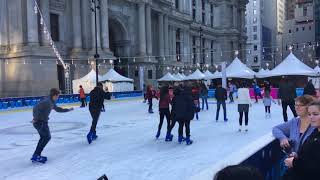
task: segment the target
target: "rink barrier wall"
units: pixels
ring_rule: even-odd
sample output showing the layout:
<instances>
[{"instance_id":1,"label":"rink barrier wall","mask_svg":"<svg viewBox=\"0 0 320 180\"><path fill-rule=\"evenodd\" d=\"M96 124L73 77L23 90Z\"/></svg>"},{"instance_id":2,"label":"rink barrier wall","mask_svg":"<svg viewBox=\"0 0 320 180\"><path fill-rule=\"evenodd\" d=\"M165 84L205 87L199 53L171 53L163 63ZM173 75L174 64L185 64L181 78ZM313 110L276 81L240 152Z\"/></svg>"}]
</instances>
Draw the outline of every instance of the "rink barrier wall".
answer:
<instances>
[{"instance_id":1,"label":"rink barrier wall","mask_svg":"<svg viewBox=\"0 0 320 180\"><path fill-rule=\"evenodd\" d=\"M258 168L265 178L265 180L280 180L282 176L286 170L286 168L283 162L285 155L281 150L279 145L279 141L274 138L270 132L268 134L260 138L244 147L239 150L232 153L228 156L215 163L215 164L190 178L189 180L212 180L216 173L222 169L228 166L233 165L241 165L254 167Z\"/></svg>"},{"instance_id":2,"label":"rink barrier wall","mask_svg":"<svg viewBox=\"0 0 320 180\"><path fill-rule=\"evenodd\" d=\"M40 102L40 100L48 96L35 96L33 97L22 97L2 98L0 100L0 110L3 109L23 108L24 107L31 107L35 105ZM143 95L142 91L130 91L128 92L112 92L112 98L115 99L120 99L129 98L140 97ZM57 99L57 104L77 103L81 102L80 101L79 94L72 94L70 95L60 95L58 101ZM91 96L87 95L86 100L88 102L90 101L90 97Z\"/></svg>"}]
</instances>

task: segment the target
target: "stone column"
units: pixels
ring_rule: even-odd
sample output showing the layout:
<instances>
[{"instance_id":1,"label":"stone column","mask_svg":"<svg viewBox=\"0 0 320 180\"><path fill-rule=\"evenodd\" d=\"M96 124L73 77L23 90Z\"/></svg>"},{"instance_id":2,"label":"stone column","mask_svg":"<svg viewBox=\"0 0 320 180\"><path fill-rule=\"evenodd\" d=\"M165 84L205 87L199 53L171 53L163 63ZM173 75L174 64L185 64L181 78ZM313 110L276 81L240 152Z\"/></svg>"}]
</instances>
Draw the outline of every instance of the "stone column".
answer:
<instances>
[{"instance_id":1,"label":"stone column","mask_svg":"<svg viewBox=\"0 0 320 180\"><path fill-rule=\"evenodd\" d=\"M172 56L170 57L174 60L172 61L176 61L176 28L174 27L172 27L172 47L173 53L169 55L174 55Z\"/></svg>"},{"instance_id":2,"label":"stone column","mask_svg":"<svg viewBox=\"0 0 320 180\"><path fill-rule=\"evenodd\" d=\"M146 32L145 23L146 25L145 20L145 5L146 4L142 3L137 4L139 5L139 54L141 55L145 55L146 53Z\"/></svg>"},{"instance_id":3,"label":"stone column","mask_svg":"<svg viewBox=\"0 0 320 180\"><path fill-rule=\"evenodd\" d=\"M244 21L245 23L245 8L242 8L241 11L241 33L244 33L245 25Z\"/></svg>"},{"instance_id":4,"label":"stone column","mask_svg":"<svg viewBox=\"0 0 320 180\"><path fill-rule=\"evenodd\" d=\"M40 3L40 7L43 17L44 24L45 24L49 31L50 31L50 26L51 28L50 21L50 15L49 0L41 0ZM42 45L46 46L49 45L49 41L46 34L43 32L43 28L41 28L41 41Z\"/></svg>"},{"instance_id":5,"label":"stone column","mask_svg":"<svg viewBox=\"0 0 320 180\"><path fill-rule=\"evenodd\" d=\"M222 8L215 5L214 6L214 27L219 27L221 24L221 20L222 22L221 18L223 18L220 16L222 16L220 12L220 8Z\"/></svg>"},{"instance_id":6,"label":"stone column","mask_svg":"<svg viewBox=\"0 0 320 180\"><path fill-rule=\"evenodd\" d=\"M72 0L72 11L73 35L73 48L78 49L82 49L82 37L81 20L81 13L80 4L78 0Z\"/></svg>"},{"instance_id":7,"label":"stone column","mask_svg":"<svg viewBox=\"0 0 320 180\"><path fill-rule=\"evenodd\" d=\"M7 0L3 0L1 1L0 2L0 25L1 23L0 30L0 46L5 46L9 45L8 42L8 35L9 37L8 30L8 23L7 19L8 17L8 13Z\"/></svg>"},{"instance_id":8,"label":"stone column","mask_svg":"<svg viewBox=\"0 0 320 180\"><path fill-rule=\"evenodd\" d=\"M159 30L159 54L160 56L164 56L164 15L161 13L158 14Z\"/></svg>"},{"instance_id":9,"label":"stone column","mask_svg":"<svg viewBox=\"0 0 320 180\"><path fill-rule=\"evenodd\" d=\"M233 9L233 27L236 28L237 28L237 8L234 4Z\"/></svg>"},{"instance_id":10,"label":"stone column","mask_svg":"<svg viewBox=\"0 0 320 180\"><path fill-rule=\"evenodd\" d=\"M99 50L101 47L101 30L100 15L101 7L100 9L96 9L97 13L96 17L97 29L97 46ZM90 13L93 15L91 17L92 21L91 19L92 25L91 23L92 31L92 44L93 42L92 46L94 50L95 48L95 42L96 44L95 39L95 16L94 12ZM92 8L94 8L93 3L91 4Z\"/></svg>"},{"instance_id":11,"label":"stone column","mask_svg":"<svg viewBox=\"0 0 320 180\"><path fill-rule=\"evenodd\" d=\"M169 30L168 19L168 15L164 15L164 50L165 50L164 52L166 56L169 55Z\"/></svg>"},{"instance_id":12,"label":"stone column","mask_svg":"<svg viewBox=\"0 0 320 180\"><path fill-rule=\"evenodd\" d=\"M39 45L38 29L37 16L39 15L35 14L34 8L35 4L34 0L27 0L27 35L27 40L29 45L33 44L34 45ZM5 15L4 17L6 17Z\"/></svg>"},{"instance_id":13,"label":"stone column","mask_svg":"<svg viewBox=\"0 0 320 180\"><path fill-rule=\"evenodd\" d=\"M102 0L101 3L100 16L101 14L101 28L102 44L102 48L105 49L109 49L109 32L108 15L108 0Z\"/></svg>"},{"instance_id":14,"label":"stone column","mask_svg":"<svg viewBox=\"0 0 320 180\"><path fill-rule=\"evenodd\" d=\"M151 9L150 5L146 5L146 36L147 34L146 39L147 53L150 57L152 54L152 36L151 19Z\"/></svg>"}]
</instances>

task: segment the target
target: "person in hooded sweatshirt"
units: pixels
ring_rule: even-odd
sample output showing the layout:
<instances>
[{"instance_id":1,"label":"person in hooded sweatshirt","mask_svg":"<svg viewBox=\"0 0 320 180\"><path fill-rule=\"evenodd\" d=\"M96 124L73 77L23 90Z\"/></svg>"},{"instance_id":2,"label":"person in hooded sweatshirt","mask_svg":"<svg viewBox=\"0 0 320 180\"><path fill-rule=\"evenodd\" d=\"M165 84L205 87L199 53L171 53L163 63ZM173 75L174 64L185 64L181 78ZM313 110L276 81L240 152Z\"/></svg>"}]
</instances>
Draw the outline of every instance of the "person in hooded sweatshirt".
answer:
<instances>
[{"instance_id":1,"label":"person in hooded sweatshirt","mask_svg":"<svg viewBox=\"0 0 320 180\"><path fill-rule=\"evenodd\" d=\"M190 87L185 85L184 89L177 87L174 92L174 96L172 100L172 119L173 121L167 133L166 140L167 141L172 141L173 135L171 134L171 130L173 129L175 122L179 122L178 138L178 142L180 143L185 140L187 145L189 145L193 143L193 142L190 138L190 122L194 117L195 109L195 105L192 98L192 91ZM183 128L185 127L186 134L186 138L183 137Z\"/></svg>"},{"instance_id":2,"label":"person in hooded sweatshirt","mask_svg":"<svg viewBox=\"0 0 320 180\"><path fill-rule=\"evenodd\" d=\"M159 109L160 121L158 126L158 130L156 135L156 139L158 139L160 135L163 122L164 118L165 117L166 117L167 123L167 131L170 127L170 123L171 119L170 114L170 110L169 106L171 102L171 99L169 93L169 87L167 86L163 86L162 88L161 86L160 92Z\"/></svg>"},{"instance_id":3,"label":"person in hooded sweatshirt","mask_svg":"<svg viewBox=\"0 0 320 180\"><path fill-rule=\"evenodd\" d=\"M50 91L50 96L42 100L36 105L34 106L33 111L33 120L32 122L35 129L36 129L40 136L40 138L35 151L31 159L32 162L39 162L43 163L47 161L47 157L41 155L42 152L45 147L50 140L51 139L51 135L50 130L48 124L49 116L51 112L52 108L53 109L57 112L68 112L73 110L73 108L68 109L64 109L59 107L55 104L58 99L60 93L58 89L54 88L53 87Z\"/></svg>"},{"instance_id":4,"label":"person in hooded sweatshirt","mask_svg":"<svg viewBox=\"0 0 320 180\"><path fill-rule=\"evenodd\" d=\"M99 117L101 112L102 106L104 102L104 99L110 100L111 96L109 92L105 92L103 89L103 84L99 82L97 86L91 91L89 95L90 97L89 109L92 119L92 124L90 130L90 131L87 135L87 139L89 144L98 137L96 134L96 128Z\"/></svg>"}]
</instances>

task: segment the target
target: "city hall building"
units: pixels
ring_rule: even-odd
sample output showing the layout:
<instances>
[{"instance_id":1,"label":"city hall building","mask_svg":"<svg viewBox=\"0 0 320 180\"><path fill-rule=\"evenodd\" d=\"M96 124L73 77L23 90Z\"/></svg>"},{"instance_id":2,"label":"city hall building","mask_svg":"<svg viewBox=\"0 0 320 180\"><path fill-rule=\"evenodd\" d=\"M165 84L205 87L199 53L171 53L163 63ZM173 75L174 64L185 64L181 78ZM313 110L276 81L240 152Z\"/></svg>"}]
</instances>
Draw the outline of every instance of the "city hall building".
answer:
<instances>
[{"instance_id":1,"label":"city hall building","mask_svg":"<svg viewBox=\"0 0 320 180\"><path fill-rule=\"evenodd\" d=\"M99 75L105 74L112 66L121 74L133 79L136 89L140 89L142 84L151 84L156 85L156 79L161 77L168 71L183 72L187 74L197 67L213 69L224 61L231 62L234 57L234 51L239 50L239 58L245 62L245 54L246 35L244 26L246 5L249 0L100 0L96 0L98 5L96 23L92 9L93 5L92 0L36 0L11 0L0 0L0 97L45 95L51 87L59 87L62 91L66 90L64 69L54 53L51 41L47 37L49 32L54 45L66 63L70 64L70 80L81 78L89 72L94 65L94 58L96 43L100 57ZM97 35L97 42L94 40Z\"/></svg>"}]
</instances>

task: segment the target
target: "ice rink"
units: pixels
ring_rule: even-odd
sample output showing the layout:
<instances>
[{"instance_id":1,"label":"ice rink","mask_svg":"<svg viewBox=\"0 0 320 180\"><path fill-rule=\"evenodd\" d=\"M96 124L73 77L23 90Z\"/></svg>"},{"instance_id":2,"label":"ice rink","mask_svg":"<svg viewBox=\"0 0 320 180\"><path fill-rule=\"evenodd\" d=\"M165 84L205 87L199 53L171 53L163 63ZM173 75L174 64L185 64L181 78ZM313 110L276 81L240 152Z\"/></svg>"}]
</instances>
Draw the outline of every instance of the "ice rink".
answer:
<instances>
[{"instance_id":1,"label":"ice rink","mask_svg":"<svg viewBox=\"0 0 320 180\"><path fill-rule=\"evenodd\" d=\"M68 179L87 180L96 179L105 173L110 180L187 180L231 154L241 150L245 146L259 138L271 132L273 126L283 122L282 117L281 106L273 104L271 108L272 119L265 118L264 107L262 103L257 104L253 103L249 113L249 132L238 132L238 114L236 104L227 104L228 123L223 122L223 113L220 109L220 121L216 124L215 119L216 106L211 99L209 111L201 111L199 115L200 119L191 121L191 138L194 142L190 147L177 142L177 124L173 131L174 137L173 142L164 142L166 130L166 121L163 123L160 140L155 140L159 119L157 100L153 102L155 114L147 114L148 105L143 103L141 99L131 99L129 100L105 102L106 111L101 114L97 129L98 139L89 145L85 139L91 124L91 118L87 108L77 108L73 111L68 113L57 113L52 111L49 122L52 138L44 150L43 155L48 157L47 164L33 164L30 160L40 137L30 122L32 118L32 112L30 108L15 112L0 111L0 179L30 179L34 180L43 179L61 180ZM290 111L289 117L293 116Z\"/></svg>"}]
</instances>

